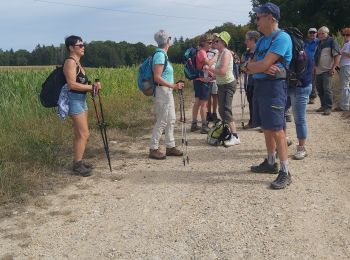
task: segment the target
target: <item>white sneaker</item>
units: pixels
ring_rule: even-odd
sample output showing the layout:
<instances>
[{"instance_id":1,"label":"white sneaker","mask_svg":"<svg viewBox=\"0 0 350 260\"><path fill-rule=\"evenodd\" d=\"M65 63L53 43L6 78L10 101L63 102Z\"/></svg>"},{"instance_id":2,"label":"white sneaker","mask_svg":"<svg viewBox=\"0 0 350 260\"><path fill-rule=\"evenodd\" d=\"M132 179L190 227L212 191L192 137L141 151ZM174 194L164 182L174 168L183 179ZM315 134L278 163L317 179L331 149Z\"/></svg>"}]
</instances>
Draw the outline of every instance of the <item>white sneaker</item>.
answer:
<instances>
[{"instance_id":1,"label":"white sneaker","mask_svg":"<svg viewBox=\"0 0 350 260\"><path fill-rule=\"evenodd\" d=\"M231 135L230 139L225 141L224 140L224 145L227 146L232 146L240 144L240 139L236 137L233 135Z\"/></svg>"},{"instance_id":2,"label":"white sneaker","mask_svg":"<svg viewBox=\"0 0 350 260\"><path fill-rule=\"evenodd\" d=\"M307 158L307 153L304 146L299 146L298 144L297 149L297 150L293 157L293 159L297 160L301 160L305 158L306 156Z\"/></svg>"}]
</instances>

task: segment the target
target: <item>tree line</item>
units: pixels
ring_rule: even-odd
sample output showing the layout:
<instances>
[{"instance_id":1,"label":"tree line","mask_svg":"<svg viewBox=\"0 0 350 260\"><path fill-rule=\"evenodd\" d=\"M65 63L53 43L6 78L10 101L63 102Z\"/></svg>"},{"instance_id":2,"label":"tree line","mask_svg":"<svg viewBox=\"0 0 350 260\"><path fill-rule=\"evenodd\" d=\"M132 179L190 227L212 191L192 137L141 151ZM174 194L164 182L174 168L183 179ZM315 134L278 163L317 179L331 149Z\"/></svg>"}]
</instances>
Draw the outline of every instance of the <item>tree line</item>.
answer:
<instances>
[{"instance_id":1,"label":"tree line","mask_svg":"<svg viewBox=\"0 0 350 260\"><path fill-rule=\"evenodd\" d=\"M93 41L85 44L85 54L82 60L83 65L89 67L114 67L131 66L142 62L155 51L156 46L152 45L146 45L140 42L135 44L128 43L124 41L120 42L108 41ZM15 51L11 50L4 51L0 49L0 66L20 66L53 65L62 64L67 54L66 46L62 43L59 47L52 46L37 45L32 52L25 50L19 50ZM226 23L207 32L209 33L220 32L224 30L228 31L232 37L229 48L240 52L244 50L244 36L248 28L247 26L235 25L231 23ZM191 39L184 39L183 37L175 38L173 46L170 48L168 53L170 61L181 64L183 55L186 49L190 47L196 47L198 44L198 36Z\"/></svg>"}]
</instances>

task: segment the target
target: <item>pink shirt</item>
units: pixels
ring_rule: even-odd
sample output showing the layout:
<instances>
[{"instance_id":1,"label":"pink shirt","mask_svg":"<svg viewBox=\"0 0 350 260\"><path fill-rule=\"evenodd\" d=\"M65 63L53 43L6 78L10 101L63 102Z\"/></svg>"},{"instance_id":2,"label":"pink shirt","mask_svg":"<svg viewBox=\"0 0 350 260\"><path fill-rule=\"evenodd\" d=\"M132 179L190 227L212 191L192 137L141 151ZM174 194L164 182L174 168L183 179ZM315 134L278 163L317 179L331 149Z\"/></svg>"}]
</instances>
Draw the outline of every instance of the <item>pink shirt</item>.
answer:
<instances>
[{"instance_id":1,"label":"pink shirt","mask_svg":"<svg viewBox=\"0 0 350 260\"><path fill-rule=\"evenodd\" d=\"M196 58L196 67L198 70L202 70L204 65L205 65L205 60L207 57L208 59L207 54L205 50L201 48L201 49L198 50ZM204 82L205 81L204 78L196 78L196 80L199 80Z\"/></svg>"}]
</instances>

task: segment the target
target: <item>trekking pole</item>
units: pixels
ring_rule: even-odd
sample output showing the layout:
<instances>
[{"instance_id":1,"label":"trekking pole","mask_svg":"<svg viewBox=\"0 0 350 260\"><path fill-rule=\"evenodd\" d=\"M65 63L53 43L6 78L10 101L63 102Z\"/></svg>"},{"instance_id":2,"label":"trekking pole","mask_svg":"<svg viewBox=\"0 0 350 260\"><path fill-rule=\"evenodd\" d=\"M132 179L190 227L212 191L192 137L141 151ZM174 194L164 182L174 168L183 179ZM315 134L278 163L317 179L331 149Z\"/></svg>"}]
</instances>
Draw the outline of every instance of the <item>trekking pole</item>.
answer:
<instances>
[{"instance_id":1,"label":"trekking pole","mask_svg":"<svg viewBox=\"0 0 350 260\"><path fill-rule=\"evenodd\" d=\"M185 167L186 163L189 164L188 149L187 151L188 146L187 133L186 121L185 112L184 100L183 91L184 90L180 89L178 91L180 103L180 117L181 125L182 141L183 163Z\"/></svg>"},{"instance_id":2,"label":"trekking pole","mask_svg":"<svg viewBox=\"0 0 350 260\"><path fill-rule=\"evenodd\" d=\"M239 76L240 94L241 98L241 124L243 129L244 127L244 120L243 122L244 117L245 101L246 97L244 96L243 98L243 88L245 92L245 86L246 85L242 86L242 78L243 77ZM245 80L245 84L247 81L248 80Z\"/></svg>"},{"instance_id":3,"label":"trekking pole","mask_svg":"<svg viewBox=\"0 0 350 260\"><path fill-rule=\"evenodd\" d=\"M92 98L96 116L101 135L105 152L108 161L110 172L112 172L111 160L110 159L109 146L108 142L107 131L106 126L107 128L107 124L104 120L104 116L102 103L102 99L99 91L95 88L94 89L92 94ZM99 115L98 110L95 99L97 94L98 97L100 112L101 115ZM97 79L94 81L97 83L100 81Z\"/></svg>"}]
</instances>

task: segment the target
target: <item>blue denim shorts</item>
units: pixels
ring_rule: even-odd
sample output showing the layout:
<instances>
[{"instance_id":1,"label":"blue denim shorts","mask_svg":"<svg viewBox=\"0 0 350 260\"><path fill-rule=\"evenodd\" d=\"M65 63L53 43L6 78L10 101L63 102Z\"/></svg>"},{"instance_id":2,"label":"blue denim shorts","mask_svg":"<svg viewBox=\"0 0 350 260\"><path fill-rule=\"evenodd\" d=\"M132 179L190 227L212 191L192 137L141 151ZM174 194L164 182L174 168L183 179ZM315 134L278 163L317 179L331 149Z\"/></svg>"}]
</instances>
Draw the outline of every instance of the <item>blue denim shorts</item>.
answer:
<instances>
[{"instance_id":1,"label":"blue denim shorts","mask_svg":"<svg viewBox=\"0 0 350 260\"><path fill-rule=\"evenodd\" d=\"M68 114L71 115L75 115L79 114L88 110L86 100L86 94L80 93L68 92L69 102L69 110Z\"/></svg>"},{"instance_id":2,"label":"blue denim shorts","mask_svg":"<svg viewBox=\"0 0 350 260\"><path fill-rule=\"evenodd\" d=\"M286 81L282 79L278 80L255 80L254 83L253 108L253 126L256 127L260 126L264 129L276 131L281 130L285 128L285 108L287 100L287 88Z\"/></svg>"},{"instance_id":3,"label":"blue denim shorts","mask_svg":"<svg viewBox=\"0 0 350 260\"><path fill-rule=\"evenodd\" d=\"M195 93L195 98L197 98L204 101L208 100L210 95L210 87L208 83L207 82L203 82L199 80L193 80L193 84Z\"/></svg>"}]
</instances>

